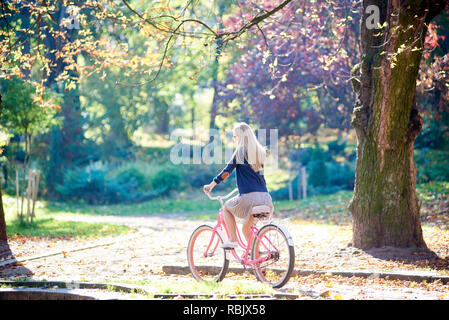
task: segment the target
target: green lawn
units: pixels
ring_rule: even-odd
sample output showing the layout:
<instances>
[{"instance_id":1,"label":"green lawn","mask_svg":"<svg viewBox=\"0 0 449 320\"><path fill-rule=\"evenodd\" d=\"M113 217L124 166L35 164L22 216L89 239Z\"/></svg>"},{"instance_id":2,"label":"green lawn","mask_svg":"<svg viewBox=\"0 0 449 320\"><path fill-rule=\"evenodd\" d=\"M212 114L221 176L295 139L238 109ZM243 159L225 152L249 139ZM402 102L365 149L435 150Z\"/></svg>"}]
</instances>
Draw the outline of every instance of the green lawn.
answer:
<instances>
[{"instance_id":1,"label":"green lawn","mask_svg":"<svg viewBox=\"0 0 449 320\"><path fill-rule=\"evenodd\" d=\"M57 221L52 218L57 215L118 215L123 216L189 212L188 219L215 219L220 206L217 201L210 201L202 193L195 194L184 194L176 195L172 198L162 198L135 204L105 205L92 205L63 202L51 202L39 200L36 204L36 220L30 227L18 222L16 216L16 207L15 198L4 194L3 199L8 228L8 234L38 235L53 236L68 235L84 237L126 233L130 229L126 227L103 224L96 224L76 222ZM333 223L346 222L351 217L347 207L352 196L352 191L341 191L334 194L314 196L303 200L286 201L288 200L274 201L275 211L294 217ZM436 182L418 185L417 190L418 196L422 202L424 214L428 208L440 203L442 199L447 199L449 194L449 182ZM229 191L217 192L215 194L225 194Z\"/></svg>"},{"instance_id":2,"label":"green lawn","mask_svg":"<svg viewBox=\"0 0 449 320\"><path fill-rule=\"evenodd\" d=\"M140 203L134 203L110 205L94 205L58 202L45 203L41 210L50 215L57 214L84 214L129 216L130 215L145 215L165 213L196 212L196 213L216 211L221 207L217 201L211 201L206 198L202 199L194 199L182 198L176 199L162 198Z\"/></svg>"},{"instance_id":3,"label":"green lawn","mask_svg":"<svg viewBox=\"0 0 449 320\"><path fill-rule=\"evenodd\" d=\"M125 234L131 230L129 227L122 225L118 225L99 223L73 222L74 221L59 221L52 218L38 218L29 225L27 225L15 219L13 220L7 219L7 233L11 236L18 234L25 236L35 236L54 237L65 236L83 238L94 238L115 235L113 236Z\"/></svg>"},{"instance_id":4,"label":"green lawn","mask_svg":"<svg viewBox=\"0 0 449 320\"><path fill-rule=\"evenodd\" d=\"M16 205L15 198L7 195L3 195L4 208L6 216L7 232L10 237L19 234L25 236L32 236L53 237L66 236L82 238L93 238L125 234L131 230L128 226L99 223L91 223L68 221L61 221L55 220L49 212L48 207L49 203L42 201L36 202L35 220L27 226L26 221L26 216L22 223L17 217ZM74 214L70 211L61 211L60 214Z\"/></svg>"},{"instance_id":5,"label":"green lawn","mask_svg":"<svg viewBox=\"0 0 449 320\"><path fill-rule=\"evenodd\" d=\"M270 285L253 280L249 281L241 280L224 281L219 283L215 282L197 281L192 279L186 280L183 278L178 279L150 280L145 280L129 283L134 285L145 286L150 293L179 294L188 293L215 294L224 297L228 295L243 294L273 294L274 290Z\"/></svg>"}]
</instances>

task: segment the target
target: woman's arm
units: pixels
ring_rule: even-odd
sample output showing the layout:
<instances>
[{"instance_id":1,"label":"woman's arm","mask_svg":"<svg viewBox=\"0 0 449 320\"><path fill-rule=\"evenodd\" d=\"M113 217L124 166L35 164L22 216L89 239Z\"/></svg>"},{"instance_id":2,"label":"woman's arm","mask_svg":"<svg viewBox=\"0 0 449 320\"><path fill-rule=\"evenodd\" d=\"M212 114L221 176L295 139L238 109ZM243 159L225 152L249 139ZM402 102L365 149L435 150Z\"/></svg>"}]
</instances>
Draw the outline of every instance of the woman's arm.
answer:
<instances>
[{"instance_id":1,"label":"woman's arm","mask_svg":"<svg viewBox=\"0 0 449 320\"><path fill-rule=\"evenodd\" d=\"M228 163L224 169L216 176L210 184L204 186L203 188L206 193L210 192L215 186L224 180L226 180L232 172L236 167L237 165L236 161L236 157L234 156Z\"/></svg>"}]
</instances>

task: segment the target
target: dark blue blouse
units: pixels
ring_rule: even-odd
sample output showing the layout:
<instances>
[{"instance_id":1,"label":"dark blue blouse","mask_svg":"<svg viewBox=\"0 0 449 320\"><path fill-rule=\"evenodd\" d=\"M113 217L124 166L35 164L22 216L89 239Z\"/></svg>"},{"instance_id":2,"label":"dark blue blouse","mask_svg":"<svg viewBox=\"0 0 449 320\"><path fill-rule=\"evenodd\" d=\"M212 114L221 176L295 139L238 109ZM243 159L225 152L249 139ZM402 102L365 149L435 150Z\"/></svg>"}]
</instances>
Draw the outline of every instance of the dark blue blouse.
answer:
<instances>
[{"instance_id":1,"label":"dark blue blouse","mask_svg":"<svg viewBox=\"0 0 449 320\"><path fill-rule=\"evenodd\" d=\"M237 162L235 154L234 157L228 163L226 166L213 180L218 184L222 181L227 179L234 169L236 168L236 182L239 192L239 194L243 194L253 192L268 192L266 186L266 182L264 178L263 171L255 172L245 158L243 164Z\"/></svg>"}]
</instances>

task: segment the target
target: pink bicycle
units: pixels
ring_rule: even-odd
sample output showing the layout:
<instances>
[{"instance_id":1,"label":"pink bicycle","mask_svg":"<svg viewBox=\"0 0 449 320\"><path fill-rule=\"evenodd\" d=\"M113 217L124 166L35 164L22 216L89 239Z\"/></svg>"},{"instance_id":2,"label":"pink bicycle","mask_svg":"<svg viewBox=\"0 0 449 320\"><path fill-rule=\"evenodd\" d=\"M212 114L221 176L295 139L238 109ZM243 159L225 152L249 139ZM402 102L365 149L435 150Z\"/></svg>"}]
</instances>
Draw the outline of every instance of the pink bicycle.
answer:
<instances>
[{"instance_id":1,"label":"pink bicycle","mask_svg":"<svg viewBox=\"0 0 449 320\"><path fill-rule=\"evenodd\" d=\"M270 206L255 206L252 210L254 221L251 231L250 245L244 245L237 227L238 243L243 252L240 257L236 249L223 249L219 245L230 237L223 218L223 200L228 198L239 189L235 189L226 196L219 196L213 197L207 194L211 200L218 200L222 204L218 216L217 225L205 224L195 229L190 238L187 249L187 261L193 276L197 280L218 282L224 279L229 267L230 260L232 256L246 268L251 269L259 281L268 283L275 288L280 288L287 283L293 270L295 257L293 240L288 231L282 226L271 222L272 212ZM260 223L264 224L260 229L256 226Z\"/></svg>"}]
</instances>

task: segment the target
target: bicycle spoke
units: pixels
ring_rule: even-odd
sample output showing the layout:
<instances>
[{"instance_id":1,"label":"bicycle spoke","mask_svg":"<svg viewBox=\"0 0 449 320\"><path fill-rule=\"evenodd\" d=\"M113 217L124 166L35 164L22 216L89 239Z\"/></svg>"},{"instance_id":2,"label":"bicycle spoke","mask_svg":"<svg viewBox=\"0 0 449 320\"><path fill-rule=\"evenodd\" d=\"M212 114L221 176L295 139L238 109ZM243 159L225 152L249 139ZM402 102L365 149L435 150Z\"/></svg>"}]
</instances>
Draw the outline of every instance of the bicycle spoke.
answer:
<instances>
[{"instance_id":1,"label":"bicycle spoke","mask_svg":"<svg viewBox=\"0 0 449 320\"><path fill-rule=\"evenodd\" d=\"M294 252L292 247L288 242L286 235L277 227L272 224L261 229L259 233L260 239L256 239L253 245L252 252L253 259L257 259L263 257L267 257L267 260L254 266L254 270L256 275L259 280L269 283L276 287L284 285L290 276L294 262Z\"/></svg>"},{"instance_id":2,"label":"bicycle spoke","mask_svg":"<svg viewBox=\"0 0 449 320\"><path fill-rule=\"evenodd\" d=\"M226 273L229 262L226 258L224 250L218 246L222 243L222 241L218 233L214 234L213 227L205 225L196 229L191 236L187 250L187 256L190 269L194 278L198 280L213 281L221 281L225 273Z\"/></svg>"}]
</instances>

